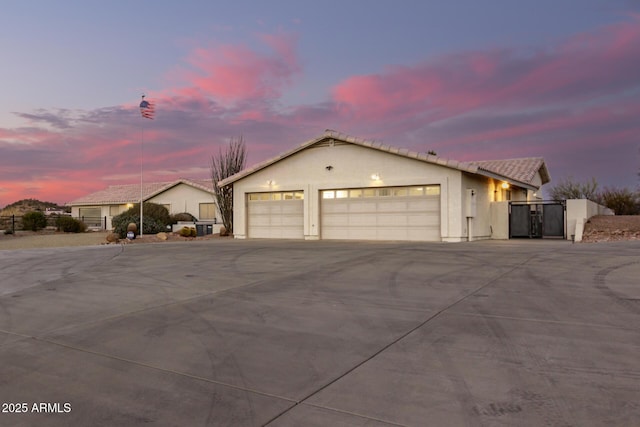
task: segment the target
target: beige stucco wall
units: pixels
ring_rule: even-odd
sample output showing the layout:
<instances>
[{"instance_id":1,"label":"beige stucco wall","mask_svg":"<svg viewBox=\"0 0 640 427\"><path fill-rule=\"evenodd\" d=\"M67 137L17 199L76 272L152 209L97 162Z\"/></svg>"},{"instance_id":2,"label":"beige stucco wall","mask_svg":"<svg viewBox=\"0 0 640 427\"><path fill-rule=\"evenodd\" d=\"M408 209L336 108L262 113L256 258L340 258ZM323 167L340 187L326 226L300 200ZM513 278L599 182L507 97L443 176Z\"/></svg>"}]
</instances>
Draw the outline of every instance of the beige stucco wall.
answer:
<instances>
[{"instance_id":1,"label":"beige stucco wall","mask_svg":"<svg viewBox=\"0 0 640 427\"><path fill-rule=\"evenodd\" d=\"M214 195L198 188L185 184L181 183L147 200L149 202L165 205L169 205L169 210L170 214L174 214L187 212L199 219L199 205L202 203L215 203ZM218 210L217 217L219 220L221 217Z\"/></svg>"},{"instance_id":2,"label":"beige stucco wall","mask_svg":"<svg viewBox=\"0 0 640 427\"><path fill-rule=\"evenodd\" d=\"M493 180L483 177L467 173L463 173L462 186L463 191L461 193L463 206L465 207L461 212L462 215L460 219L463 227L463 235L468 236L468 240L474 240L487 239L491 238L491 203L494 197L493 193L494 189ZM471 197L467 190L473 190L475 199L475 214L472 218L467 211L467 198Z\"/></svg>"},{"instance_id":3,"label":"beige stucco wall","mask_svg":"<svg viewBox=\"0 0 640 427\"><path fill-rule=\"evenodd\" d=\"M584 223L593 216L598 215L615 215L612 210L587 199L571 199L566 201L567 229L567 239L570 240L573 238L578 242L582 240L582 235L584 227Z\"/></svg>"},{"instance_id":4,"label":"beige stucco wall","mask_svg":"<svg viewBox=\"0 0 640 427\"><path fill-rule=\"evenodd\" d=\"M490 208L491 226L490 224L491 238L494 239L509 239L509 201L498 201L496 202L492 202Z\"/></svg>"},{"instance_id":5,"label":"beige stucco wall","mask_svg":"<svg viewBox=\"0 0 640 427\"><path fill-rule=\"evenodd\" d=\"M320 190L342 188L356 188L419 185L441 185L441 240L454 242L467 240L466 218L463 211L464 203L461 171L351 144L308 148L272 165L239 180L234 183L234 234L236 238L246 238L247 232L246 203L247 193L275 191L304 191L304 235L306 239L318 239L320 235ZM372 180L372 174L379 174L380 180Z\"/></svg>"}]
</instances>

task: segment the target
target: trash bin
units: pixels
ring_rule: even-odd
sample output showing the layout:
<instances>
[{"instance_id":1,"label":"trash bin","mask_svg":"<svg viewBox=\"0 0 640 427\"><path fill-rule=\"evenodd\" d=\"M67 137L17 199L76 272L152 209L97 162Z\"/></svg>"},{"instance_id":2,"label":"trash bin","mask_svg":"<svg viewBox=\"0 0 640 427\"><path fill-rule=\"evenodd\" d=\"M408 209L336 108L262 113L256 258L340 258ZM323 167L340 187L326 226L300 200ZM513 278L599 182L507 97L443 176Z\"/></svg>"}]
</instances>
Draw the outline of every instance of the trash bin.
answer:
<instances>
[{"instance_id":1,"label":"trash bin","mask_svg":"<svg viewBox=\"0 0 640 427\"><path fill-rule=\"evenodd\" d=\"M211 224L207 224L206 227L206 234L209 235L213 234L213 225Z\"/></svg>"},{"instance_id":2,"label":"trash bin","mask_svg":"<svg viewBox=\"0 0 640 427\"><path fill-rule=\"evenodd\" d=\"M203 236L204 236L205 232L205 225L203 224L196 224L196 229L197 235L198 237Z\"/></svg>"}]
</instances>

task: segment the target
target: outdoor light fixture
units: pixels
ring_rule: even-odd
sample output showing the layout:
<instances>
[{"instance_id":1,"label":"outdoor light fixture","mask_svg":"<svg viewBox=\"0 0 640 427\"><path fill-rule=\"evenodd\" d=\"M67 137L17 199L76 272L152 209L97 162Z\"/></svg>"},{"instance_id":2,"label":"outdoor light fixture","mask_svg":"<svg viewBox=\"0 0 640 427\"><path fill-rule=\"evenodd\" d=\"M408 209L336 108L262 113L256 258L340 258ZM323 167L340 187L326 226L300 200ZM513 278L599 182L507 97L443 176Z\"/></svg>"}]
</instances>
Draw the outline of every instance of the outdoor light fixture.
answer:
<instances>
[{"instance_id":1,"label":"outdoor light fixture","mask_svg":"<svg viewBox=\"0 0 640 427\"><path fill-rule=\"evenodd\" d=\"M129 209L133 207L133 204L131 203L127 203L126 205L127 209Z\"/></svg>"},{"instance_id":2,"label":"outdoor light fixture","mask_svg":"<svg viewBox=\"0 0 640 427\"><path fill-rule=\"evenodd\" d=\"M375 173L371 175L371 179L376 181L380 180L380 175L377 173Z\"/></svg>"},{"instance_id":3,"label":"outdoor light fixture","mask_svg":"<svg viewBox=\"0 0 640 427\"><path fill-rule=\"evenodd\" d=\"M506 189L505 190L509 188L509 183L505 182L504 181L501 185L502 189Z\"/></svg>"}]
</instances>

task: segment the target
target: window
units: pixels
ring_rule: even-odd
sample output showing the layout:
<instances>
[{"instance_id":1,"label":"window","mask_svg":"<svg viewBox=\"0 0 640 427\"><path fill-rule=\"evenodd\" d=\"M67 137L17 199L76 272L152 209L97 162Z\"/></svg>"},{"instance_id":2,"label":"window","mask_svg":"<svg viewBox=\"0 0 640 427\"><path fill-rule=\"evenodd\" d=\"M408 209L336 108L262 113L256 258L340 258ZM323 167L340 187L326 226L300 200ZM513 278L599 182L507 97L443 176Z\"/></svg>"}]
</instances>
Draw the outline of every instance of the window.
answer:
<instances>
[{"instance_id":1,"label":"window","mask_svg":"<svg viewBox=\"0 0 640 427\"><path fill-rule=\"evenodd\" d=\"M375 189L363 189L363 196L366 197L375 197Z\"/></svg>"},{"instance_id":2,"label":"window","mask_svg":"<svg viewBox=\"0 0 640 427\"><path fill-rule=\"evenodd\" d=\"M336 198L348 198L349 194L349 191L347 190L337 190L336 193Z\"/></svg>"},{"instance_id":3,"label":"window","mask_svg":"<svg viewBox=\"0 0 640 427\"><path fill-rule=\"evenodd\" d=\"M431 196L435 196L440 195L440 186L428 186L424 189L426 190L426 195Z\"/></svg>"},{"instance_id":4,"label":"window","mask_svg":"<svg viewBox=\"0 0 640 427\"><path fill-rule=\"evenodd\" d=\"M335 192L331 190L324 190L326 191L322 191L322 198L325 199L334 199L335 197Z\"/></svg>"},{"instance_id":5,"label":"window","mask_svg":"<svg viewBox=\"0 0 640 427\"><path fill-rule=\"evenodd\" d=\"M391 196L391 189L389 188L380 188L378 191L378 195L383 197L387 196Z\"/></svg>"},{"instance_id":6,"label":"window","mask_svg":"<svg viewBox=\"0 0 640 427\"><path fill-rule=\"evenodd\" d=\"M358 198L362 197L362 190L360 189L356 189L354 190L350 190L349 197L352 198Z\"/></svg>"},{"instance_id":7,"label":"window","mask_svg":"<svg viewBox=\"0 0 640 427\"><path fill-rule=\"evenodd\" d=\"M202 220L211 220L216 218L216 207L215 203L200 203L199 206L199 219Z\"/></svg>"},{"instance_id":8,"label":"window","mask_svg":"<svg viewBox=\"0 0 640 427\"><path fill-rule=\"evenodd\" d=\"M392 191L392 195L395 197L406 196L407 194L407 190L404 188L393 188Z\"/></svg>"},{"instance_id":9,"label":"window","mask_svg":"<svg viewBox=\"0 0 640 427\"><path fill-rule=\"evenodd\" d=\"M423 189L423 187L413 187L409 188L409 195L412 196L420 196L424 194Z\"/></svg>"},{"instance_id":10,"label":"window","mask_svg":"<svg viewBox=\"0 0 640 427\"><path fill-rule=\"evenodd\" d=\"M304 198L304 193L302 192L295 192L294 195L294 199L299 200L303 200Z\"/></svg>"}]
</instances>

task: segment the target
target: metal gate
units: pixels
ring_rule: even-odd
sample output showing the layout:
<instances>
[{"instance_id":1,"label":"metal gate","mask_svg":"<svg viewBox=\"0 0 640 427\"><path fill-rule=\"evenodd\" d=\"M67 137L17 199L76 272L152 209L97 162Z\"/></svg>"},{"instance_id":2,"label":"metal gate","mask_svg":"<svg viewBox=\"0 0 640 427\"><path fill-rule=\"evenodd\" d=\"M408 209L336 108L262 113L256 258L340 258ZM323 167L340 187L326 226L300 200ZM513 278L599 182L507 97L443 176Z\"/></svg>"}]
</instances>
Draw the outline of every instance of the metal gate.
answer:
<instances>
[{"instance_id":1,"label":"metal gate","mask_svg":"<svg viewBox=\"0 0 640 427\"><path fill-rule=\"evenodd\" d=\"M566 238L566 206L564 201L542 201L538 202L510 202L509 211L509 238Z\"/></svg>"}]
</instances>

